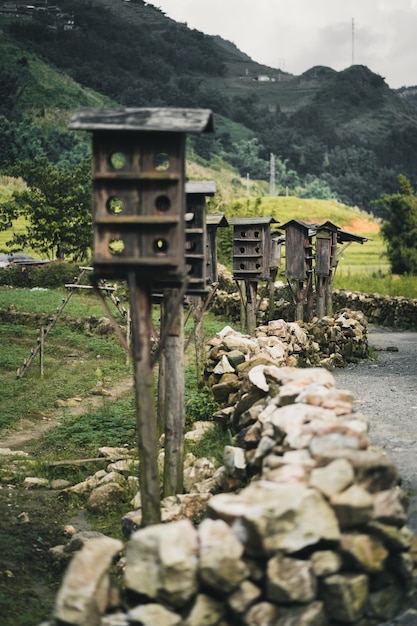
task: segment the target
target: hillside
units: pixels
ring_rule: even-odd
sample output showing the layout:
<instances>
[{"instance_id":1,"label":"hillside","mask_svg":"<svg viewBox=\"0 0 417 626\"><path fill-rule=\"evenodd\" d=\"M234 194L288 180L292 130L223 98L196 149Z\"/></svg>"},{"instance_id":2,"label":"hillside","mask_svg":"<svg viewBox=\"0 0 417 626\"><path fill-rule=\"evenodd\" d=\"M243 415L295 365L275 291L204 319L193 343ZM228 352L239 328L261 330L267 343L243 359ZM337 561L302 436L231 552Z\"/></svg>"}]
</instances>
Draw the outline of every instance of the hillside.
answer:
<instances>
[{"instance_id":1,"label":"hillside","mask_svg":"<svg viewBox=\"0 0 417 626\"><path fill-rule=\"evenodd\" d=\"M398 175L405 174L415 186L417 178L417 113L412 90L391 90L381 77L362 66L353 66L340 73L326 67L314 67L300 76L295 76L257 64L230 42L198 32L165 16L161 10L141 0L126 2L111 0L61 0L62 18L32 11L31 19L3 19L0 49L0 107L0 130L5 138L12 136L15 143L22 143L20 136L32 133L27 127L11 128L11 124L22 124L22 119L33 118L51 134L62 128L71 108L78 106L99 106L107 101L124 106L179 106L211 108L216 115L216 132L213 137L197 137L188 142L198 161L214 165L227 161L245 179L269 181L269 157L272 152L277 158L276 183L280 193L284 190L306 197L337 198L346 204L357 205L370 212L380 210L373 202L383 194L396 192ZM12 162L22 153L7 142L0 150L0 167ZM36 138L42 149L54 158L62 158L62 151L48 146L44 138ZM66 159L77 158L70 154L74 139L67 134L63 141ZM16 46L13 54L2 53L5 44ZM42 77L45 66L55 70L54 75ZM42 68L35 63L35 58L42 59ZM20 151L27 151L27 140Z\"/></svg>"}]
</instances>

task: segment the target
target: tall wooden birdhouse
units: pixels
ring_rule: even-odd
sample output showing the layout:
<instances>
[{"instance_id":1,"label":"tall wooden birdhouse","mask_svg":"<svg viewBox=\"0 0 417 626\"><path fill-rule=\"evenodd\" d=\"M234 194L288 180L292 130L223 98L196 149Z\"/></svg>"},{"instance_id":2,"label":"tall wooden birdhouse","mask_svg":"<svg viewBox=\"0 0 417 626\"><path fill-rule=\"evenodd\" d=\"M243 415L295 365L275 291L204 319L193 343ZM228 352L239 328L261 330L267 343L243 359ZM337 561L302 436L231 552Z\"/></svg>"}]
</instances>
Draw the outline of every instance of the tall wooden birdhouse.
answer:
<instances>
[{"instance_id":1,"label":"tall wooden birdhouse","mask_svg":"<svg viewBox=\"0 0 417 626\"><path fill-rule=\"evenodd\" d=\"M337 240L339 228L334 224L328 221L323 224L316 227L316 241L315 264L315 272L317 276L328 277L331 271L336 265L337 261L336 257L337 253Z\"/></svg>"},{"instance_id":2,"label":"tall wooden birdhouse","mask_svg":"<svg viewBox=\"0 0 417 626\"><path fill-rule=\"evenodd\" d=\"M298 220L292 220L279 227L285 230L285 247L286 277L289 279L295 279L301 281L306 280L312 269L312 262L313 258L312 247L312 237L315 231L307 224Z\"/></svg>"},{"instance_id":3,"label":"tall wooden birdhouse","mask_svg":"<svg viewBox=\"0 0 417 626\"><path fill-rule=\"evenodd\" d=\"M206 216L207 232L207 251L206 255L207 273L207 281L210 285L218 282L217 247L217 229L223 227L228 227L229 223L224 214L209 214Z\"/></svg>"},{"instance_id":4,"label":"tall wooden birdhouse","mask_svg":"<svg viewBox=\"0 0 417 626\"><path fill-rule=\"evenodd\" d=\"M207 282L206 271L207 234L206 223L206 197L213 196L216 190L216 186L214 181L188 181L185 186L186 196L185 246L185 256L186 270L188 281L187 293L194 293L198 291L205 291Z\"/></svg>"},{"instance_id":5,"label":"tall wooden birdhouse","mask_svg":"<svg viewBox=\"0 0 417 626\"><path fill-rule=\"evenodd\" d=\"M262 217L254 218L233 218L228 221L233 225L233 275L236 280L255 281L268 280L270 273L271 251L271 242L270 227L271 223L276 223L275 219L271 217L266 218Z\"/></svg>"},{"instance_id":6,"label":"tall wooden birdhouse","mask_svg":"<svg viewBox=\"0 0 417 626\"><path fill-rule=\"evenodd\" d=\"M124 277L131 271L146 280L166 280L177 279L185 274L185 140L187 132L212 131L212 112L204 109L140 108L105 109L82 109L74 113L69 124L70 129L91 131L93 136L93 225L94 231L93 264L96 275L107 277Z\"/></svg>"}]
</instances>

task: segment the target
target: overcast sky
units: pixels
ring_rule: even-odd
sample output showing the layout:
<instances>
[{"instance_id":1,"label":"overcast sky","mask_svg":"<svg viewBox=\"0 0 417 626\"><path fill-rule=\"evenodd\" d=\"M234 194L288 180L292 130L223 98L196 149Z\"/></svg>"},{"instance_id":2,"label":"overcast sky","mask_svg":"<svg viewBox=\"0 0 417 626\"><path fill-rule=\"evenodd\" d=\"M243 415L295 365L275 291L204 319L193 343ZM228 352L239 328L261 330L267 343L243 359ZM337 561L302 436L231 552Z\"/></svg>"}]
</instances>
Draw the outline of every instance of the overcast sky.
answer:
<instances>
[{"instance_id":1,"label":"overcast sky","mask_svg":"<svg viewBox=\"0 0 417 626\"><path fill-rule=\"evenodd\" d=\"M417 0L149 0L150 4L157 6L168 16L193 28L212 35L218 35L233 42L238 48L249 55L254 61L298 75L316 65L328 66L339 71L354 63L368 66L372 71L384 77L390 88L417 85Z\"/></svg>"}]
</instances>

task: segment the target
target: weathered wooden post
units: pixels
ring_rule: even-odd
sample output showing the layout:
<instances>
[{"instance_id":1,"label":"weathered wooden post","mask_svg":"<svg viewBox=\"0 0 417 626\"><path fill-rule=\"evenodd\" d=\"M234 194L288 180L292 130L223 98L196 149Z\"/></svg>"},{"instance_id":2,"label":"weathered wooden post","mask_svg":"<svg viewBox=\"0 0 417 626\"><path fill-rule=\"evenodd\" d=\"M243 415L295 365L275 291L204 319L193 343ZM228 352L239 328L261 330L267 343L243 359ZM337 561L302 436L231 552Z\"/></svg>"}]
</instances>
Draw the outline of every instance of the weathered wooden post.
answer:
<instances>
[{"instance_id":1,"label":"weathered wooden post","mask_svg":"<svg viewBox=\"0 0 417 626\"><path fill-rule=\"evenodd\" d=\"M314 232L309 225L298 220L292 220L279 227L285 230L285 256L286 266L285 271L287 280L292 290L295 306L295 320L304 320L304 306L311 290L312 276L312 262L313 258L312 247L312 236ZM290 281L294 281L295 287L295 294Z\"/></svg>"},{"instance_id":2,"label":"weathered wooden post","mask_svg":"<svg viewBox=\"0 0 417 626\"><path fill-rule=\"evenodd\" d=\"M93 264L95 277L127 278L130 291L132 331L132 350L136 397L140 492L142 501L142 524L146 526L160 521L160 490L157 457L157 432L154 401L154 385L151 358L151 322L152 286L154 282L181 284L185 275L185 133L212 130L212 111L195 109L111 108L105 109L82 109L72 115L69 129L93 131L93 211L94 245Z\"/></svg>"},{"instance_id":3,"label":"weathered wooden post","mask_svg":"<svg viewBox=\"0 0 417 626\"><path fill-rule=\"evenodd\" d=\"M163 481L163 493L165 497L183 492L184 431L185 427L184 382L184 349L183 298L178 288L172 288L165 291L165 324L170 324L167 335L165 347L164 398L165 446Z\"/></svg>"},{"instance_id":4,"label":"weathered wooden post","mask_svg":"<svg viewBox=\"0 0 417 626\"><path fill-rule=\"evenodd\" d=\"M277 222L274 218L255 217L257 218L229 218L229 223L233 225L233 276L236 281L243 281L245 286L246 304L246 328L248 334L254 335L256 324L256 302L257 286L259 281L268 281L270 277L271 247L270 225Z\"/></svg>"}]
</instances>

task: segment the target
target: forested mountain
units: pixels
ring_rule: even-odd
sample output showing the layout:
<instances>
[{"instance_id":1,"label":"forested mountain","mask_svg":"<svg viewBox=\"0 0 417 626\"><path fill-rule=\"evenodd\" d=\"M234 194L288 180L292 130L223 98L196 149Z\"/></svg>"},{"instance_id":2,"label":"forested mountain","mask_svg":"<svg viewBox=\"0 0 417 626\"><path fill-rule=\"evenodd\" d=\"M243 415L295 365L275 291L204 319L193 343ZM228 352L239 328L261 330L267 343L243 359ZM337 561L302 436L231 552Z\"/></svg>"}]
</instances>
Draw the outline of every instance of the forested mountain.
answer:
<instances>
[{"instance_id":1,"label":"forested mountain","mask_svg":"<svg viewBox=\"0 0 417 626\"><path fill-rule=\"evenodd\" d=\"M269 157L272 152L276 157L277 190L324 197L334 195L344 202L372 211L379 211L372 202L383 194L396 191L398 175L403 173L415 185L417 176L417 110L414 89L392 91L382 78L363 66L353 66L341 72L324 67L315 67L298 77L257 64L232 44L217 37L210 37L166 17L163 12L141 0L60 0L58 9L40 0L29 10L17 7L16 15L0 11L3 33L0 38L0 131L6 139L0 149L0 166L4 167L29 149L43 151L49 158L75 160L85 147L57 126L57 119L64 120L76 106L99 106L108 103L126 106L178 106L211 108L216 114L216 133L211 137L200 137L189 140L199 157L208 161L221 157L236 167L241 175L269 181ZM35 58L58 70L71 93L54 79L49 83L40 70L34 73ZM32 141L20 139L26 133Z\"/></svg>"}]
</instances>

